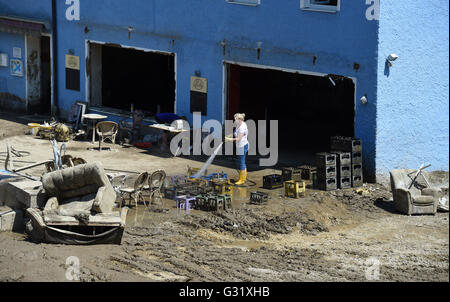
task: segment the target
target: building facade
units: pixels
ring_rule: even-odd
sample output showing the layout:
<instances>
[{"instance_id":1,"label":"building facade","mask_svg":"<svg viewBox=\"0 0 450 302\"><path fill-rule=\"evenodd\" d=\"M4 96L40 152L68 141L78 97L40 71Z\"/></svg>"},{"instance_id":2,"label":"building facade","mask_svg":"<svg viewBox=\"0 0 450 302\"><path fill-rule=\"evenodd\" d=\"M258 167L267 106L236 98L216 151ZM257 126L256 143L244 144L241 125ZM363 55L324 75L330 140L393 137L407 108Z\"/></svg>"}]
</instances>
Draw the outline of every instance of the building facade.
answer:
<instances>
[{"instance_id":1,"label":"building facade","mask_svg":"<svg viewBox=\"0 0 450 302\"><path fill-rule=\"evenodd\" d=\"M355 136L362 139L365 180L374 181L377 173L384 174L391 168L403 166L416 167L422 161L431 163L435 169L448 170L448 75L441 70L448 68L448 27L448 20L448 2L432 0L426 11L434 15L439 6L438 19L421 16L423 11L405 1L360 0L356 1L334 0L327 1L311 0L278 1L258 0L155 0L105 1L70 0L38 1L20 0L14 1L0 0L0 16L5 20L17 18L44 25L40 30L42 37L50 33L52 72L50 78L53 88L49 102L30 94L30 87L38 87L27 77L12 76L9 67L0 67L0 93L6 93L8 105L23 100L29 108L38 103L65 117L76 100L89 102L90 111L106 113L114 121L127 117L132 108L153 112L173 112L192 121L192 111L201 111L203 120L214 119L223 122L237 112L246 112L248 118L256 120L279 120L279 147L284 150L306 150L311 153L324 149L331 135ZM28 33L23 31L12 34L4 29L0 32L0 53L6 53L13 59L13 48L22 48L26 51L25 73L32 69L29 46L24 44ZM419 83L414 83L404 74L423 72L423 68L414 64L417 59L429 64ZM407 17L415 18L417 26L426 31L427 37L416 41L415 29ZM392 67L385 68L386 56L395 52L399 57ZM429 50L432 57L430 62L423 53ZM441 83L429 88L432 79ZM432 68L433 63L439 63L438 70ZM418 134L421 142L413 139Z\"/></svg>"}]
</instances>

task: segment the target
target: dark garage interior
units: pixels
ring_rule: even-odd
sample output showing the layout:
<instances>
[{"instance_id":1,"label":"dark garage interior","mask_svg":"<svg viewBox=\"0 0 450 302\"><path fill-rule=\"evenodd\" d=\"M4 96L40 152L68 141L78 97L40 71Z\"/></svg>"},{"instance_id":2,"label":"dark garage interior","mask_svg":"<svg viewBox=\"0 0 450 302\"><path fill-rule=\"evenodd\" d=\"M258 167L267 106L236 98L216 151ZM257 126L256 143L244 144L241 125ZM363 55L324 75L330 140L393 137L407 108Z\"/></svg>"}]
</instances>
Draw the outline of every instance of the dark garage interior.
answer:
<instances>
[{"instance_id":1,"label":"dark garage interior","mask_svg":"<svg viewBox=\"0 0 450 302\"><path fill-rule=\"evenodd\" d=\"M156 114L159 106L160 112L174 112L175 92L175 78L174 55L156 53L111 46L102 46L102 106L125 110L130 110L132 104L134 104L134 109L149 111Z\"/></svg>"},{"instance_id":2,"label":"dark garage interior","mask_svg":"<svg viewBox=\"0 0 450 302\"><path fill-rule=\"evenodd\" d=\"M264 69L228 64L228 108L227 119L233 119L234 112L242 112L246 114L246 119L261 120L279 120L279 162L282 166L284 161L289 162L289 158L297 158L302 153L305 164L313 164L315 153L329 150L330 136L354 136L354 98L355 86L351 79L334 75L321 77L281 71L270 69ZM271 142L267 136L267 145Z\"/></svg>"}]
</instances>

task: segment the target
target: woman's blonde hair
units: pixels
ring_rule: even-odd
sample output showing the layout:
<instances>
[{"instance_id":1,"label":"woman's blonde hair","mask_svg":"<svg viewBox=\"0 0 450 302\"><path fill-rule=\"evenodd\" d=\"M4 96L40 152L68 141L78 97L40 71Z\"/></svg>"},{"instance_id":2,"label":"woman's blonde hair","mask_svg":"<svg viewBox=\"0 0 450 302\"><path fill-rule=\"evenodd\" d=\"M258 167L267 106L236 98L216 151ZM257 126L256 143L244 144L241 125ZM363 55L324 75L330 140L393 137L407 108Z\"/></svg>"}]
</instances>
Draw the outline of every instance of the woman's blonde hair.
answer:
<instances>
[{"instance_id":1,"label":"woman's blonde hair","mask_svg":"<svg viewBox=\"0 0 450 302\"><path fill-rule=\"evenodd\" d=\"M244 121L245 119L245 113L237 113L234 115L234 119L236 120L240 120Z\"/></svg>"}]
</instances>

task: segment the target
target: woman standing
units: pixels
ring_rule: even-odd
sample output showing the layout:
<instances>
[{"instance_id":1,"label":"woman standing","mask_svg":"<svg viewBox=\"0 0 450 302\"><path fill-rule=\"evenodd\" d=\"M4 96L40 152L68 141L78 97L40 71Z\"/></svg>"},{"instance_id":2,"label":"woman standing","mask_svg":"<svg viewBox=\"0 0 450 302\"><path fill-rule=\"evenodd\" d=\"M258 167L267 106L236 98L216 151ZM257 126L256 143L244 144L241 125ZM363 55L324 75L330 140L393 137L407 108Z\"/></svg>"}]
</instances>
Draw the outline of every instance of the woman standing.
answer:
<instances>
[{"instance_id":1,"label":"woman standing","mask_svg":"<svg viewBox=\"0 0 450 302\"><path fill-rule=\"evenodd\" d=\"M236 141L236 149L238 157L240 167L240 171L239 180L234 184L241 185L245 183L247 176L247 169L245 159L246 155L248 152L249 145L248 140L248 130L247 125L244 120L245 120L245 113L236 113L234 116L235 121L234 124L236 129L234 132L234 138L226 137L226 141Z\"/></svg>"}]
</instances>

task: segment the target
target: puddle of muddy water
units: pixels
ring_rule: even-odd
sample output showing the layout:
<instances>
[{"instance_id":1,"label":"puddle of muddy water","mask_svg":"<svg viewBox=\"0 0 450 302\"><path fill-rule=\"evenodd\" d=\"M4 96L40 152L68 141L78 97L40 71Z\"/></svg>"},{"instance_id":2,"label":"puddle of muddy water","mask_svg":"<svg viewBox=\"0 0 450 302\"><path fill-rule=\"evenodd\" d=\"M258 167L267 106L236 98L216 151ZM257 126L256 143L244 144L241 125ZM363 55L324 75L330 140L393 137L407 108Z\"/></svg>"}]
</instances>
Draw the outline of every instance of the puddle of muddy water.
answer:
<instances>
[{"instance_id":1,"label":"puddle of muddy water","mask_svg":"<svg viewBox=\"0 0 450 302\"><path fill-rule=\"evenodd\" d=\"M221 247L226 248L236 248L240 249L244 251L256 250L262 247L266 246L266 243L260 241L250 240L236 240L222 245L221 246Z\"/></svg>"},{"instance_id":2,"label":"puddle of muddy water","mask_svg":"<svg viewBox=\"0 0 450 302\"><path fill-rule=\"evenodd\" d=\"M127 218L126 222L127 226L136 227L144 227L158 223L158 219L161 219L161 222L167 221L168 216L176 220L176 219L181 218L186 215L196 214L197 215L207 215L209 212L194 209L186 210L176 208L176 203L174 200L162 199L162 203L158 205L151 204L151 209L143 204L138 204L137 207L132 204L128 212ZM242 188L234 187L232 199L232 208L235 209L242 207L243 204L247 204L249 201L250 192L249 188ZM128 207L128 200L126 204Z\"/></svg>"}]
</instances>

